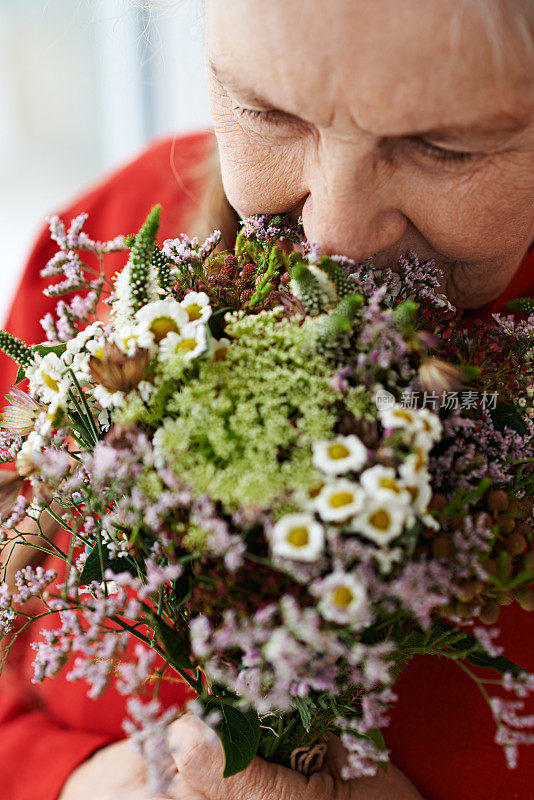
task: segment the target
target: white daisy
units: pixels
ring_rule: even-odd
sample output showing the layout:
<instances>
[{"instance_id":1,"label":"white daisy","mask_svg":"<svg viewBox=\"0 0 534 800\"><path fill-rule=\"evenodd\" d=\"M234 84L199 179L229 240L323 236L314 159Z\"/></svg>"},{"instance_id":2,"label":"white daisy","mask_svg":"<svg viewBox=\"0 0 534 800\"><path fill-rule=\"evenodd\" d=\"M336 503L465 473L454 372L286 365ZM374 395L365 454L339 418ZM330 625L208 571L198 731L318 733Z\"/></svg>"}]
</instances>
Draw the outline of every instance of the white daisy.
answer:
<instances>
[{"instance_id":1,"label":"white daisy","mask_svg":"<svg viewBox=\"0 0 534 800\"><path fill-rule=\"evenodd\" d=\"M399 404L395 404L378 409L378 414L381 424L385 429L394 428L399 428L406 429L413 432L417 431L420 427L418 423L418 412L416 409L406 408Z\"/></svg>"},{"instance_id":2,"label":"white daisy","mask_svg":"<svg viewBox=\"0 0 534 800\"><path fill-rule=\"evenodd\" d=\"M136 319L138 323L138 339L140 347L148 347L152 344L159 344L171 333L180 334L189 321L187 313L177 301L169 299L156 301L143 306L136 314Z\"/></svg>"},{"instance_id":3,"label":"white daisy","mask_svg":"<svg viewBox=\"0 0 534 800\"><path fill-rule=\"evenodd\" d=\"M121 391L110 392L101 385L96 385L92 391L94 399L98 402L103 409L109 409L121 406L125 397L125 393Z\"/></svg>"},{"instance_id":4,"label":"white daisy","mask_svg":"<svg viewBox=\"0 0 534 800\"><path fill-rule=\"evenodd\" d=\"M392 502L406 503L409 502L409 495L403 485L402 481L397 477L394 469L378 464L362 472L360 479L361 485L370 496L380 495Z\"/></svg>"},{"instance_id":5,"label":"white daisy","mask_svg":"<svg viewBox=\"0 0 534 800\"><path fill-rule=\"evenodd\" d=\"M71 382L71 378L62 360L54 353L49 353L42 357L36 356L35 359L26 371L26 376L29 380L30 393L36 394L46 403L53 408L56 409L65 405Z\"/></svg>"},{"instance_id":6,"label":"white daisy","mask_svg":"<svg viewBox=\"0 0 534 800\"><path fill-rule=\"evenodd\" d=\"M339 624L347 624L353 627L361 627L368 623L368 612L366 591L364 585L355 575L339 571L331 574L322 580L314 591L320 593L321 597L318 608L324 618Z\"/></svg>"},{"instance_id":7,"label":"white daisy","mask_svg":"<svg viewBox=\"0 0 534 800\"><path fill-rule=\"evenodd\" d=\"M161 361L164 362L179 354L185 361L192 361L205 353L208 348L208 342L206 329L204 325L191 323L184 326L180 335L173 332L169 333L161 343L158 356Z\"/></svg>"},{"instance_id":8,"label":"white daisy","mask_svg":"<svg viewBox=\"0 0 534 800\"><path fill-rule=\"evenodd\" d=\"M355 518L352 523L352 529L379 545L386 545L401 534L404 526L409 516L410 509L403 503L389 502L391 501L383 496L367 496L363 509Z\"/></svg>"},{"instance_id":9,"label":"white daisy","mask_svg":"<svg viewBox=\"0 0 534 800\"><path fill-rule=\"evenodd\" d=\"M96 321L88 326L77 334L74 338L68 341L66 345L66 349L62 357L63 362L68 365L72 364L74 358L85 350L89 341L102 334L102 324L100 321Z\"/></svg>"},{"instance_id":10,"label":"white daisy","mask_svg":"<svg viewBox=\"0 0 534 800\"><path fill-rule=\"evenodd\" d=\"M420 434L418 434L417 441L421 437L424 443L429 440L432 444L440 440L442 434L443 428L441 421L438 415L426 408L418 409L417 423Z\"/></svg>"},{"instance_id":11,"label":"white daisy","mask_svg":"<svg viewBox=\"0 0 534 800\"><path fill-rule=\"evenodd\" d=\"M273 555L296 560L309 562L316 561L321 555L324 549L324 528L308 513L292 513L284 516L274 525L269 535Z\"/></svg>"},{"instance_id":12,"label":"white daisy","mask_svg":"<svg viewBox=\"0 0 534 800\"><path fill-rule=\"evenodd\" d=\"M432 497L431 476L427 470L422 470L414 474L409 464L404 464L399 467L399 471L403 480L403 485L410 495L410 504L413 510L419 514L424 514L428 511L428 506Z\"/></svg>"},{"instance_id":13,"label":"white daisy","mask_svg":"<svg viewBox=\"0 0 534 800\"><path fill-rule=\"evenodd\" d=\"M192 292L187 294L180 304L183 309L187 312L189 323L202 322L206 323L212 313L209 296L204 292Z\"/></svg>"},{"instance_id":14,"label":"white daisy","mask_svg":"<svg viewBox=\"0 0 534 800\"><path fill-rule=\"evenodd\" d=\"M315 507L323 520L333 522L340 522L348 519L356 514L362 506L364 492L358 484L345 479L340 479L334 482L325 484L315 499Z\"/></svg>"},{"instance_id":15,"label":"white daisy","mask_svg":"<svg viewBox=\"0 0 534 800\"><path fill-rule=\"evenodd\" d=\"M355 435L339 436L335 439L316 442L313 446L313 463L317 469L326 474L337 475L352 471L359 471L365 465L367 458L367 449L360 439Z\"/></svg>"}]
</instances>

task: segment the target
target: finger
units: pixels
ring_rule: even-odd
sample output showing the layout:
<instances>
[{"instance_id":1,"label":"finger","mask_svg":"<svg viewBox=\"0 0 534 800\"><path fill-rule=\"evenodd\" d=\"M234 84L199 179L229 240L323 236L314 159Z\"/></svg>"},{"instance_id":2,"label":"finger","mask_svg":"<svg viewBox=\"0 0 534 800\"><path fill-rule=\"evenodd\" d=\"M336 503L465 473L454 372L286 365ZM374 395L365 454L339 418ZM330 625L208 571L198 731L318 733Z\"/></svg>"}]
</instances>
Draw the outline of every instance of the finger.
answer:
<instances>
[{"instance_id":1,"label":"finger","mask_svg":"<svg viewBox=\"0 0 534 800\"><path fill-rule=\"evenodd\" d=\"M173 800L210 800L204 793L192 788L182 775L177 775L176 777L167 791L167 798L171 798Z\"/></svg>"},{"instance_id":2,"label":"finger","mask_svg":"<svg viewBox=\"0 0 534 800\"><path fill-rule=\"evenodd\" d=\"M309 780L302 775L278 765L270 764L257 756L243 772L228 778L223 778L224 762L223 750L219 740L212 730L193 714L188 713L170 726L171 749L175 758L179 775L193 789L206 795L209 800L313 800L317 799L328 800L332 797L332 776L327 773L318 773Z\"/></svg>"}]
</instances>

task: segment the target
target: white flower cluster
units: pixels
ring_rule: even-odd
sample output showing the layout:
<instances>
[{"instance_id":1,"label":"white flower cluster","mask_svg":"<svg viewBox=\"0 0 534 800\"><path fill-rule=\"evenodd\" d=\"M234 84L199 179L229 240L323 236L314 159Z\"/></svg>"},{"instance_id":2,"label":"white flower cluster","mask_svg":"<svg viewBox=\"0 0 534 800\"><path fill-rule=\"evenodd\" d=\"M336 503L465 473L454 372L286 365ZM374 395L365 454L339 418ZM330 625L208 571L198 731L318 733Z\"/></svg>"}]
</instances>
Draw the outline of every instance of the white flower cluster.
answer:
<instances>
[{"instance_id":1,"label":"white flower cluster","mask_svg":"<svg viewBox=\"0 0 534 800\"><path fill-rule=\"evenodd\" d=\"M186 361L192 361L207 352L209 345L209 336L207 324L212 312L207 293L189 292L181 303L173 299L155 300L140 309L132 321L117 315L112 330L106 329L101 322L94 322L66 343L66 348L63 353L50 352L43 356L36 355L25 373L29 381L31 394L39 398L48 408L49 418L53 418L58 410L66 408L76 380L82 388L94 383L89 368L90 356L103 359L105 344L113 344L126 356L132 356L139 350L147 350L151 358L163 363L178 354ZM110 391L100 384L92 386L91 396L104 410L121 406L125 397L125 391ZM152 383L141 381L137 388L142 398L146 400L155 389ZM107 411L103 412L101 423L107 421Z\"/></svg>"},{"instance_id":2,"label":"white flower cluster","mask_svg":"<svg viewBox=\"0 0 534 800\"><path fill-rule=\"evenodd\" d=\"M401 561L403 554L400 547L390 548L391 544L419 518L428 526L437 526L436 520L427 512L432 495L430 474L427 467L429 452L441 435L442 429L439 417L426 409L406 409L397 404L379 412L379 418L386 434L397 428L411 452L397 469L379 464L369 466L370 455L362 441L355 435L339 436L331 440L316 443L313 448L313 462L324 480L318 493L307 501L303 511L284 515L269 531L271 550L276 559L288 559L312 564L324 558L328 534L332 529L342 536L356 535L375 548L373 557L382 573L389 573L395 561ZM335 571L314 584L311 589L320 596L319 609L324 617L341 624L362 625L367 616L366 591L357 574Z\"/></svg>"}]
</instances>

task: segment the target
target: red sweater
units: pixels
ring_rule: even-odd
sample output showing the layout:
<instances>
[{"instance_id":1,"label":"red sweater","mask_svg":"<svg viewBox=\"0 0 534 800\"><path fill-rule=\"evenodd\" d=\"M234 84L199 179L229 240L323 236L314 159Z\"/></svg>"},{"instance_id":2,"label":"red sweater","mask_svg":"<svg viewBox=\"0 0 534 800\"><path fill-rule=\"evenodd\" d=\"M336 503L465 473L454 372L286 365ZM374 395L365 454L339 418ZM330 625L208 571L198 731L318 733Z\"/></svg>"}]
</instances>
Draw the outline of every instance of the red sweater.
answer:
<instances>
[{"instance_id":1,"label":"red sweater","mask_svg":"<svg viewBox=\"0 0 534 800\"><path fill-rule=\"evenodd\" d=\"M397 683L399 700L385 735L394 761L411 779L426 800L534 800L531 751L521 750L518 770L508 771L500 748L493 744L494 726L488 709L478 690L458 667L447 661L427 656L414 658ZM124 699L111 689L96 701L87 698L84 685L67 682L65 669L58 677L36 686L30 683L32 651L27 644L40 636L35 626L13 654L11 666L0 679L0 800L56 800L68 775L96 749L122 737L121 722L124 715ZM67 220L83 211L89 212L88 233L103 240L139 228L152 204L160 201L163 206L161 239L182 233L182 221L198 198L199 191L189 172L201 159L212 139L209 131L179 139L156 142L138 158L107 177L60 214ZM38 320L56 304L41 293L45 284L38 273L56 249L44 228L37 241L22 278L6 328L30 343L44 339ZM533 618L514 605L502 609L500 625L507 656L534 672ZM503 307L504 302L513 296L534 295L534 252L530 254L504 294L484 310L484 316ZM0 357L0 395L9 389L15 371L11 363ZM164 689L164 702L183 703L187 690L175 686ZM123 262L124 254L109 257L108 266L111 275Z\"/></svg>"}]
</instances>

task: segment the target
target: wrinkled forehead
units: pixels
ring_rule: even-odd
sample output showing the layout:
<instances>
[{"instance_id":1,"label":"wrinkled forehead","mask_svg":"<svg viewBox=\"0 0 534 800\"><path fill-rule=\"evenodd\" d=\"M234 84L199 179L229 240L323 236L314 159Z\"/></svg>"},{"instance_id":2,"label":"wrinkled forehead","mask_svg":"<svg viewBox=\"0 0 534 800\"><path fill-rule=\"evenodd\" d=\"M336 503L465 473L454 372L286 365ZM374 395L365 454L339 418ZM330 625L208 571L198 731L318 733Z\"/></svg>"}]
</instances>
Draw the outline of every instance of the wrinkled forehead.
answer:
<instances>
[{"instance_id":1,"label":"wrinkled forehead","mask_svg":"<svg viewBox=\"0 0 534 800\"><path fill-rule=\"evenodd\" d=\"M273 98L277 106L326 125L334 118L346 119L375 132L394 135L409 126L465 125L479 111L529 117L533 110L534 64L525 56L520 58L511 30L490 31L478 4L470 0L267 0L207 0L207 44L209 56L223 74L255 89L260 96Z\"/></svg>"}]
</instances>

